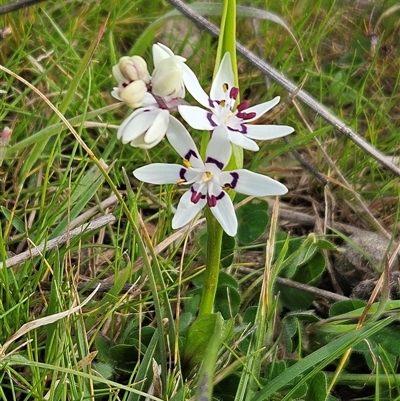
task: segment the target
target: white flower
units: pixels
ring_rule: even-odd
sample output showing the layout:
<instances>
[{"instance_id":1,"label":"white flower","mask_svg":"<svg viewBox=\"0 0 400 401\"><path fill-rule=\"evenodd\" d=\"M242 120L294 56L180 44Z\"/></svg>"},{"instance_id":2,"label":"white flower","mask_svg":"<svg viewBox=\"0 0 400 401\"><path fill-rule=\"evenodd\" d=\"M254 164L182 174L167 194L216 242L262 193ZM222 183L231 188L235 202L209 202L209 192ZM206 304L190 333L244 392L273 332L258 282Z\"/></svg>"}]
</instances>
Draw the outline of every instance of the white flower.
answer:
<instances>
[{"instance_id":1,"label":"white flower","mask_svg":"<svg viewBox=\"0 0 400 401\"><path fill-rule=\"evenodd\" d=\"M226 53L222 60L218 71L211 87L210 95L208 96L201 87L196 79L192 79L189 83L185 81L186 88L198 102L208 110L196 106L184 105L177 106L181 115L191 127L201 130L215 130L214 135L224 135L228 137L231 142L245 149L256 151L260 147L252 140L267 140L281 137L290 134L295 130L292 127L280 125L254 125L250 124L276 105L281 98L277 97L270 101L248 108L248 101L241 102L235 110L235 103L239 93L238 89L234 85L234 77L231 65L231 59L229 53Z\"/></svg>"},{"instance_id":2,"label":"white flower","mask_svg":"<svg viewBox=\"0 0 400 401\"><path fill-rule=\"evenodd\" d=\"M112 95L136 110L123 121L118 130L117 136L124 144L128 143L132 146L149 149L158 144L168 132L170 124L174 124L176 120L169 112L177 110L177 106L183 102L182 98L185 94L184 82L196 80L194 73L185 64L186 59L176 55L167 47L159 43L153 46L153 56L155 68L153 74L148 83L144 80L146 76L147 67L144 60L137 56L121 58L120 63L112 69L114 77L119 82L119 86L112 91ZM126 82L129 77L132 81Z\"/></svg>"},{"instance_id":3,"label":"white flower","mask_svg":"<svg viewBox=\"0 0 400 401\"><path fill-rule=\"evenodd\" d=\"M153 46L153 59L155 67L151 78L152 92L154 95L170 99L177 98L183 98L185 94L183 79L184 63L186 59L180 56L175 55L169 48L159 43L154 45Z\"/></svg>"},{"instance_id":4,"label":"white flower","mask_svg":"<svg viewBox=\"0 0 400 401\"><path fill-rule=\"evenodd\" d=\"M183 166L175 164L156 163L138 168L133 173L137 179L154 184L168 184L175 183L180 186L186 184L191 186L180 199L175 216L172 221L172 228L179 228L189 223L206 204L226 233L231 236L236 235L238 225L232 201L226 191L232 189L243 194L257 196L282 195L287 192L287 188L282 184L266 176L242 169L227 171L223 171L231 156L231 147L227 137L222 135L213 135L207 147L205 163L203 162L193 140L179 121L167 135L170 142L183 159Z\"/></svg>"},{"instance_id":5,"label":"white flower","mask_svg":"<svg viewBox=\"0 0 400 401\"><path fill-rule=\"evenodd\" d=\"M129 143L131 146L145 149L149 149L157 145L164 137L178 120L170 114L168 110L164 110L154 106L150 106L137 109L131 115L126 118L120 126L117 133L117 138L125 144Z\"/></svg>"}]
</instances>

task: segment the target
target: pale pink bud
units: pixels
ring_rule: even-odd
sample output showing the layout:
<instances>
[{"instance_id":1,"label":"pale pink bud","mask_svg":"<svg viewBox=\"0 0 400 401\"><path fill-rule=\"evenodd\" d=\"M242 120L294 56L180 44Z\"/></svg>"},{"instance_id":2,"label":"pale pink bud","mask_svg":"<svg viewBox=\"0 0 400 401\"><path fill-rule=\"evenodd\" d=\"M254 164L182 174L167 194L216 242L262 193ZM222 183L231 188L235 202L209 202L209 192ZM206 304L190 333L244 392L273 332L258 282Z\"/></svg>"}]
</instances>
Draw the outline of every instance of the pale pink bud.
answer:
<instances>
[{"instance_id":1,"label":"pale pink bud","mask_svg":"<svg viewBox=\"0 0 400 401\"><path fill-rule=\"evenodd\" d=\"M140 80L144 81L147 85L150 81L150 76L147 67L147 63L142 57L138 56L129 57L125 56L119 59L119 63L112 68L113 75L118 83L129 82Z\"/></svg>"}]
</instances>

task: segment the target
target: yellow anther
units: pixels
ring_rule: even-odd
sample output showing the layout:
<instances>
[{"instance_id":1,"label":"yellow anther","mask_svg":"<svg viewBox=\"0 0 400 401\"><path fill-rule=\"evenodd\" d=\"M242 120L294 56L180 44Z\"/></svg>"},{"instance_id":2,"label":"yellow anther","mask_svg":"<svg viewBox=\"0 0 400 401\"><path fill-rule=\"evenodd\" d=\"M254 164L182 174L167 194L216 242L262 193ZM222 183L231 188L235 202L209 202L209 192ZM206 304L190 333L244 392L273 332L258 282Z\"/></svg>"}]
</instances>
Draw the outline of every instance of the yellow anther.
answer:
<instances>
[{"instance_id":1,"label":"yellow anther","mask_svg":"<svg viewBox=\"0 0 400 401\"><path fill-rule=\"evenodd\" d=\"M227 92L227 91L229 87L227 83L224 83L223 86L223 91L226 92Z\"/></svg>"},{"instance_id":2,"label":"yellow anther","mask_svg":"<svg viewBox=\"0 0 400 401\"><path fill-rule=\"evenodd\" d=\"M183 160L183 165L188 168L192 167L191 166L190 162L188 161L190 160L184 159Z\"/></svg>"}]
</instances>

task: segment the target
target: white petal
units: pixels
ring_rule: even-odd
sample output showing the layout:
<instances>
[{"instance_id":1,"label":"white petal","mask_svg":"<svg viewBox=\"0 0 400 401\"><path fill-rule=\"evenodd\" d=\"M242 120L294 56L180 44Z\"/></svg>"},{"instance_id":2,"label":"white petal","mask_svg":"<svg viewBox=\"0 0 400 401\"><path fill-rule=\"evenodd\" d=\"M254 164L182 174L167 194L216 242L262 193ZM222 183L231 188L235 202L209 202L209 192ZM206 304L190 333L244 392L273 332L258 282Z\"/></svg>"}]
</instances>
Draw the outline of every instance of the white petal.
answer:
<instances>
[{"instance_id":1,"label":"white petal","mask_svg":"<svg viewBox=\"0 0 400 401\"><path fill-rule=\"evenodd\" d=\"M251 107L242 111L246 112L244 113L250 113L255 112L256 116L250 119L246 120L246 122L249 122L254 121L278 104L280 100L280 99L279 95L273 99L269 101Z\"/></svg>"},{"instance_id":2,"label":"white petal","mask_svg":"<svg viewBox=\"0 0 400 401\"><path fill-rule=\"evenodd\" d=\"M265 140L269 140L282 137L294 132L294 128L289 126L281 125L252 125L248 124L250 125L246 125L247 129L247 137L254 139Z\"/></svg>"},{"instance_id":3,"label":"white petal","mask_svg":"<svg viewBox=\"0 0 400 401\"><path fill-rule=\"evenodd\" d=\"M204 167L203 163L197 148L192 138L189 133L186 129L181 122L174 117L170 116L168 129L167 132L167 137L171 144L181 157L190 161L193 167ZM190 156L187 155L190 153Z\"/></svg>"},{"instance_id":4,"label":"white petal","mask_svg":"<svg viewBox=\"0 0 400 401\"><path fill-rule=\"evenodd\" d=\"M154 67L158 67L156 66L163 60L174 55L174 53L166 46L160 43L159 43L152 45L153 61Z\"/></svg>"},{"instance_id":5,"label":"white petal","mask_svg":"<svg viewBox=\"0 0 400 401\"><path fill-rule=\"evenodd\" d=\"M151 124L155 116L154 112L152 108L141 108L136 110L127 118L123 122L120 126L117 133L117 138L121 140L125 144L130 142L145 132Z\"/></svg>"},{"instance_id":6,"label":"white petal","mask_svg":"<svg viewBox=\"0 0 400 401\"><path fill-rule=\"evenodd\" d=\"M218 71L213 81L210 93L210 98L213 100L220 100L225 98L225 93L223 90L223 85L228 83L229 88L234 87L234 77L231 62L231 57L228 51L223 57L220 64Z\"/></svg>"},{"instance_id":7,"label":"white petal","mask_svg":"<svg viewBox=\"0 0 400 401\"><path fill-rule=\"evenodd\" d=\"M116 99L122 101L121 97L119 95L119 89L118 87L114 87L112 91L111 90L111 95Z\"/></svg>"},{"instance_id":8,"label":"white petal","mask_svg":"<svg viewBox=\"0 0 400 401\"><path fill-rule=\"evenodd\" d=\"M209 208L226 233L231 236L235 236L237 232L237 227L238 225L237 220L232 202L229 196L225 192L225 196L218 200L216 206Z\"/></svg>"},{"instance_id":9,"label":"white petal","mask_svg":"<svg viewBox=\"0 0 400 401\"><path fill-rule=\"evenodd\" d=\"M202 130L212 130L216 127L212 125L206 116L210 113L205 110L199 107L195 106L184 105L180 105L178 108L179 112L184 120L189 124L192 128Z\"/></svg>"},{"instance_id":10,"label":"white petal","mask_svg":"<svg viewBox=\"0 0 400 401\"><path fill-rule=\"evenodd\" d=\"M163 136L159 136L155 141L149 142L145 142L144 137L144 135L142 135L129 142L130 146L139 148L144 149L150 149L156 146L163 138Z\"/></svg>"},{"instance_id":11,"label":"white petal","mask_svg":"<svg viewBox=\"0 0 400 401\"><path fill-rule=\"evenodd\" d=\"M209 107L209 98L208 96L201 86L196 76L192 70L185 64L182 65L183 72L183 76L182 76L184 84L189 93L203 106L207 108Z\"/></svg>"},{"instance_id":12,"label":"white petal","mask_svg":"<svg viewBox=\"0 0 400 401\"><path fill-rule=\"evenodd\" d=\"M182 168L182 166L175 164L157 163L147 165L134 170L133 174L138 180L149 183L161 185L162 184L171 184L176 183L179 179L179 174Z\"/></svg>"},{"instance_id":13,"label":"white petal","mask_svg":"<svg viewBox=\"0 0 400 401\"><path fill-rule=\"evenodd\" d=\"M230 159L231 155L231 147L227 133L226 127L222 126L218 126L213 132L210 140L207 146L205 164L209 159L213 160L211 162L219 168L219 170L223 170L228 163Z\"/></svg>"},{"instance_id":14,"label":"white petal","mask_svg":"<svg viewBox=\"0 0 400 401\"><path fill-rule=\"evenodd\" d=\"M177 211L173 218L172 223L172 228L176 229L186 225L193 219L200 210L204 207L206 203L206 199L202 199L195 204L191 200L191 191L189 190L182 196L177 207Z\"/></svg>"},{"instance_id":15,"label":"white petal","mask_svg":"<svg viewBox=\"0 0 400 401\"><path fill-rule=\"evenodd\" d=\"M238 132L228 130L229 136L230 141L234 144L245 149L252 151L258 151L259 149L258 145L252 140L245 135Z\"/></svg>"},{"instance_id":16,"label":"white petal","mask_svg":"<svg viewBox=\"0 0 400 401\"><path fill-rule=\"evenodd\" d=\"M233 183L232 188L237 192L248 195L257 196L269 196L286 194L288 190L283 184L267 176L259 174L243 169L226 172L222 172L220 175L220 181L222 185L225 183ZM233 180L232 174L238 174L237 180Z\"/></svg>"},{"instance_id":17,"label":"white petal","mask_svg":"<svg viewBox=\"0 0 400 401\"><path fill-rule=\"evenodd\" d=\"M153 59L154 67L158 67L156 66L163 60L170 57L174 57L175 55L172 51L171 49L159 42L156 44L154 44L152 48L153 52ZM182 63L186 61L185 57L179 56L175 56L179 58Z\"/></svg>"},{"instance_id":18,"label":"white petal","mask_svg":"<svg viewBox=\"0 0 400 401\"><path fill-rule=\"evenodd\" d=\"M144 97L143 101L142 102L142 107L148 107L152 106L153 107L157 107L158 109L158 105L156 100L153 95L148 92L147 92Z\"/></svg>"},{"instance_id":19,"label":"white petal","mask_svg":"<svg viewBox=\"0 0 400 401\"><path fill-rule=\"evenodd\" d=\"M144 138L145 143L149 143L157 141L159 138L159 141L164 137L168 127L169 123L169 110L160 110L158 114L157 114L145 135Z\"/></svg>"}]
</instances>

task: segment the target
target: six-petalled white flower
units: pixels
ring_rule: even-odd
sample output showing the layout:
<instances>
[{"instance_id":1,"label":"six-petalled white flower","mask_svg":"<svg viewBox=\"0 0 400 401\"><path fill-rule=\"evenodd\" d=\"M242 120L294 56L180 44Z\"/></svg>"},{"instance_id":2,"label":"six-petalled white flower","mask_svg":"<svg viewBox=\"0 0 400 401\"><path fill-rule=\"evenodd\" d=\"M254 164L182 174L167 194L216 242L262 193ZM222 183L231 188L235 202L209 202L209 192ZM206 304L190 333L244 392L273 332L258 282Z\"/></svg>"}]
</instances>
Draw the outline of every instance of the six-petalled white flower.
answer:
<instances>
[{"instance_id":1,"label":"six-petalled white flower","mask_svg":"<svg viewBox=\"0 0 400 401\"><path fill-rule=\"evenodd\" d=\"M197 106L183 105L178 106L179 112L186 122L193 128L201 130L209 130L214 131L214 135L226 135L232 143L249 150L256 151L260 148L253 140L268 140L288 135L294 131L293 127L282 125L256 125L250 124L278 104L280 99L278 96L270 101L248 108L248 101L243 101L235 109L235 105L240 91L234 85L234 77L231 65L231 59L229 53L225 53L211 87L210 95L208 96L201 87L197 80L192 80L186 86L188 90L197 101L208 110L205 110Z\"/></svg>"},{"instance_id":2,"label":"six-petalled white flower","mask_svg":"<svg viewBox=\"0 0 400 401\"><path fill-rule=\"evenodd\" d=\"M165 184L190 185L189 189L184 193L179 202L176 213L172 219L172 228L179 228L189 223L206 204L226 233L231 236L236 235L238 225L232 201L227 191L231 189L243 194L257 196L282 195L287 192L287 188L282 184L266 176L243 169L228 171L223 171L231 156L231 148L228 138L222 135L213 135L207 147L205 161L203 162L193 140L182 124L178 122L168 137L171 144L183 159L183 166L176 164L155 163L136 169L133 173L136 178L142 181L154 184Z\"/></svg>"}]
</instances>

